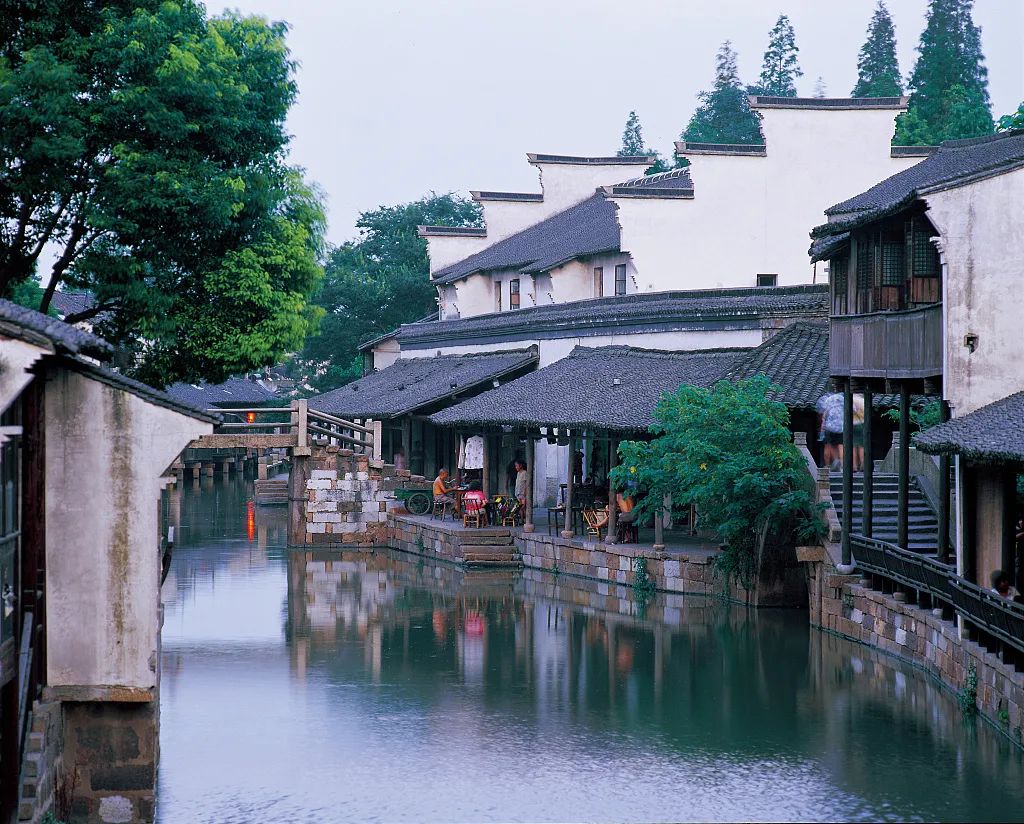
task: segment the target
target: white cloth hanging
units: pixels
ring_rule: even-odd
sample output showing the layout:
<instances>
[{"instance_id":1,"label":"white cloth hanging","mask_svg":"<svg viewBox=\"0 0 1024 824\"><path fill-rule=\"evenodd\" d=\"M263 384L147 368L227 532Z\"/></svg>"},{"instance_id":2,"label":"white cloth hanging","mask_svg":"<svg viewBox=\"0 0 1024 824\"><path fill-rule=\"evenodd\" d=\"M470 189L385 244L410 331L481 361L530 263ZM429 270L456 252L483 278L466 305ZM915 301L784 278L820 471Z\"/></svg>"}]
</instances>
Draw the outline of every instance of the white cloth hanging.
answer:
<instances>
[{"instance_id":1,"label":"white cloth hanging","mask_svg":"<svg viewBox=\"0 0 1024 824\"><path fill-rule=\"evenodd\" d=\"M464 468L471 470L482 470L484 463L484 440L482 436L478 435L473 435L465 443L465 447Z\"/></svg>"}]
</instances>

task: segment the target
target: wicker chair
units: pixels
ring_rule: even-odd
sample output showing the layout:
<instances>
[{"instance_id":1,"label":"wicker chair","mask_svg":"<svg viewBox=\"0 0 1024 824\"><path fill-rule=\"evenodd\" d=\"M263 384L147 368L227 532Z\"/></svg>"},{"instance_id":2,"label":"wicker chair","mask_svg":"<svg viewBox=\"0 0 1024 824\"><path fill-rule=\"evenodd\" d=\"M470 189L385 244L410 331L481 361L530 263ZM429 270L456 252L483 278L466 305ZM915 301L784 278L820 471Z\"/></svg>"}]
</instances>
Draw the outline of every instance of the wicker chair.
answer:
<instances>
[{"instance_id":1,"label":"wicker chair","mask_svg":"<svg viewBox=\"0 0 1024 824\"><path fill-rule=\"evenodd\" d=\"M591 508L583 508L583 516L586 526L586 531L588 535L594 535L599 541L601 530L607 526L609 519L609 513L607 508L599 509Z\"/></svg>"}]
</instances>

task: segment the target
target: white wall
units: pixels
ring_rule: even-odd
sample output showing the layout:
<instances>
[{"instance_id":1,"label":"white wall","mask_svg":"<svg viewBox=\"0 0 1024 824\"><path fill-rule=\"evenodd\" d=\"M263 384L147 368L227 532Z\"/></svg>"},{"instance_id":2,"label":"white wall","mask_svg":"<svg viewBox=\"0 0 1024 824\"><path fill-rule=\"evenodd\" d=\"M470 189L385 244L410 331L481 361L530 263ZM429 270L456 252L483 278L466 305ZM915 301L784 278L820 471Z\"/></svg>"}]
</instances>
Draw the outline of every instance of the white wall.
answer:
<instances>
[{"instance_id":1,"label":"white wall","mask_svg":"<svg viewBox=\"0 0 1024 824\"><path fill-rule=\"evenodd\" d=\"M33 364L48 353L47 349L13 338L1 337L2 347L0 351L0 412L5 411L20 395L33 378L33 374L29 371Z\"/></svg>"},{"instance_id":2,"label":"white wall","mask_svg":"<svg viewBox=\"0 0 1024 824\"><path fill-rule=\"evenodd\" d=\"M1024 388L1024 334L1021 327L1024 310L1024 257L1021 253L1022 219L1019 204L1024 203L1024 168L1009 173L927 196L928 216L940 232L943 264L944 308L946 319L944 377L944 394L952 406L954 416L960 416ZM977 348L972 354L962 342L968 331L978 336Z\"/></svg>"},{"instance_id":3,"label":"white wall","mask_svg":"<svg viewBox=\"0 0 1024 824\"><path fill-rule=\"evenodd\" d=\"M594 195L599 187L614 185L636 177L642 176L645 168L643 164L614 162L596 164L550 163L531 159L530 162L537 167L544 196L543 204L546 217L564 210Z\"/></svg>"},{"instance_id":4,"label":"white wall","mask_svg":"<svg viewBox=\"0 0 1024 824\"><path fill-rule=\"evenodd\" d=\"M481 237L447 236L426 236L429 264L430 275L454 263L464 259L480 251L495 242L489 230L487 236Z\"/></svg>"},{"instance_id":5,"label":"white wall","mask_svg":"<svg viewBox=\"0 0 1024 824\"><path fill-rule=\"evenodd\" d=\"M755 286L757 274L777 273L779 286L811 283L813 270L807 254L810 229L825 221L823 210L866 189L922 158L891 158L889 149L897 110L761 109L768 156L692 155L690 168L695 190L694 199L614 198L622 231L622 251L630 253L637 270L640 291Z\"/></svg>"},{"instance_id":6,"label":"white wall","mask_svg":"<svg viewBox=\"0 0 1024 824\"><path fill-rule=\"evenodd\" d=\"M158 524L159 477L192 439L212 431L213 427L75 372L59 369L48 374L45 397L46 449L47 676L50 687L119 687L155 689L158 677L159 593L160 564Z\"/></svg>"},{"instance_id":7,"label":"white wall","mask_svg":"<svg viewBox=\"0 0 1024 824\"><path fill-rule=\"evenodd\" d=\"M477 200L483 210L484 221L487 228L488 245L499 241L541 221L553 213L549 204L544 201L523 201Z\"/></svg>"},{"instance_id":8,"label":"white wall","mask_svg":"<svg viewBox=\"0 0 1024 824\"><path fill-rule=\"evenodd\" d=\"M451 285L455 290L455 298L454 303L461 317L468 317L494 311L494 293L492 281L490 275L482 273L476 273Z\"/></svg>"},{"instance_id":9,"label":"white wall","mask_svg":"<svg viewBox=\"0 0 1024 824\"><path fill-rule=\"evenodd\" d=\"M400 345L394 337L386 339L377 345L371 350L373 358L373 369L378 370L386 368L399 359L401 351Z\"/></svg>"}]
</instances>

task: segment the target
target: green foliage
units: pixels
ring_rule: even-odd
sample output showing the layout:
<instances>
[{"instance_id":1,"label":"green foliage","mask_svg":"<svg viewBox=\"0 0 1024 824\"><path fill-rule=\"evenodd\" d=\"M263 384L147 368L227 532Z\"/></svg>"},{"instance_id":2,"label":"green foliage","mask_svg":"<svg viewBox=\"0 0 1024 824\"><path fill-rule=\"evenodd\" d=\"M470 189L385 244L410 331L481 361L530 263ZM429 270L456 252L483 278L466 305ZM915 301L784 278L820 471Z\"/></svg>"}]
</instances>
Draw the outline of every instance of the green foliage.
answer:
<instances>
[{"instance_id":1,"label":"green foliage","mask_svg":"<svg viewBox=\"0 0 1024 824\"><path fill-rule=\"evenodd\" d=\"M879 0L868 27L866 40L860 51L858 58L858 80L850 96L855 97L894 97L903 95L903 88L896 50L895 30L891 16L883 1Z\"/></svg>"},{"instance_id":2,"label":"green foliage","mask_svg":"<svg viewBox=\"0 0 1024 824\"><path fill-rule=\"evenodd\" d=\"M819 99L827 98L827 86L822 76L818 76L815 82L812 97Z\"/></svg>"},{"instance_id":3,"label":"green foliage","mask_svg":"<svg viewBox=\"0 0 1024 824\"><path fill-rule=\"evenodd\" d=\"M33 310L39 310L45 292L34 278L29 278L14 285L11 291L10 301ZM49 307L47 312L50 316L57 317L56 309Z\"/></svg>"},{"instance_id":4,"label":"green foliage","mask_svg":"<svg viewBox=\"0 0 1024 824\"><path fill-rule=\"evenodd\" d=\"M638 117L635 111L629 111L622 138L622 145L617 153L617 157L629 157L646 155L647 151L642 134L642 128Z\"/></svg>"},{"instance_id":5,"label":"green foliage","mask_svg":"<svg viewBox=\"0 0 1024 824\"><path fill-rule=\"evenodd\" d=\"M1008 729L1010 722L1010 716L1008 710L1004 707L998 711L997 716L998 720L1000 724Z\"/></svg>"},{"instance_id":6,"label":"green foliage","mask_svg":"<svg viewBox=\"0 0 1024 824\"><path fill-rule=\"evenodd\" d=\"M681 136L684 141L754 145L764 143L760 129L760 115L750 108L747 93L738 76L737 55L727 40L719 50L716 60L716 78L713 90L701 92L698 96L701 102Z\"/></svg>"},{"instance_id":7,"label":"green foliage","mask_svg":"<svg viewBox=\"0 0 1024 824\"><path fill-rule=\"evenodd\" d=\"M7 295L34 274L44 246L56 250L56 261L42 276L44 312L59 285L91 290L97 306L74 320L96 319L97 331L132 355L137 377L159 385L180 379L214 381L270 363L299 345L316 323L317 313L306 300L319 281L324 217L318 193L284 162L288 141L284 120L296 94L293 65L285 43L286 25L231 13L210 19L196 0L136 0L132 3L90 4L30 3L0 16L0 294Z\"/></svg>"},{"instance_id":8,"label":"green foliage","mask_svg":"<svg viewBox=\"0 0 1024 824\"><path fill-rule=\"evenodd\" d=\"M803 75L797 61L798 49L795 39L795 32L791 23L786 15L781 14L769 34L769 45L764 55L762 69L758 85L751 89L752 93L761 95L791 97L797 96L795 80Z\"/></svg>"},{"instance_id":9,"label":"green foliage","mask_svg":"<svg viewBox=\"0 0 1024 824\"><path fill-rule=\"evenodd\" d=\"M993 133L993 125L988 90L987 71L981 49L980 30L973 22L972 13L973 0L930 0L926 26L917 49L919 56L909 83L911 93L908 111L898 116L895 143L903 145L923 145L936 144L946 140L981 136Z\"/></svg>"},{"instance_id":10,"label":"green foliage","mask_svg":"<svg viewBox=\"0 0 1024 824\"><path fill-rule=\"evenodd\" d=\"M59 819L58 819L52 810L48 810L42 817L40 820L40 824L65 824Z\"/></svg>"},{"instance_id":11,"label":"green foliage","mask_svg":"<svg viewBox=\"0 0 1024 824\"><path fill-rule=\"evenodd\" d=\"M1002 116L998 122L998 131L1006 131L1014 129L1024 129L1024 103L1022 103L1014 113Z\"/></svg>"},{"instance_id":12,"label":"green foliage","mask_svg":"<svg viewBox=\"0 0 1024 824\"><path fill-rule=\"evenodd\" d=\"M634 574L633 589L634 593L638 598L643 599L649 598L654 594L656 587L654 579L649 575L646 558L641 557L637 557L633 559L633 568Z\"/></svg>"},{"instance_id":13,"label":"green foliage","mask_svg":"<svg viewBox=\"0 0 1024 824\"><path fill-rule=\"evenodd\" d=\"M767 399L771 384L763 375L736 383L722 381L709 390L682 385L674 395L664 395L655 410L655 423L651 428L653 439L647 442L625 442L620 445L620 465L611 471L614 482L621 488L635 485L645 493L637 505L638 517L652 516L665 495L671 495L675 503L696 503L703 525L715 532L726 547L720 561L728 576L749 586L758 570L767 568L773 559L763 555L766 546L781 540L812 540L821 536L822 524L813 498L805 462L791 441L786 406Z\"/></svg>"},{"instance_id":14,"label":"green foliage","mask_svg":"<svg viewBox=\"0 0 1024 824\"><path fill-rule=\"evenodd\" d=\"M478 205L451 194L432 194L417 201L363 212L356 224L360 231L359 237L332 250L327 258L323 283L314 301L324 314L318 333L308 337L293 367L319 391L325 391L353 380L361 375L361 362L358 351L359 344L436 311L436 290L430 281L426 241L418 236L418 225L479 226L482 219Z\"/></svg>"},{"instance_id":15,"label":"green foliage","mask_svg":"<svg viewBox=\"0 0 1024 824\"><path fill-rule=\"evenodd\" d=\"M921 432L940 423L941 423L941 403L936 400L929 400L917 406L911 406L909 415L911 425ZM899 409L889 409L883 414L894 423L899 423Z\"/></svg>"},{"instance_id":16,"label":"green foliage","mask_svg":"<svg viewBox=\"0 0 1024 824\"><path fill-rule=\"evenodd\" d=\"M974 716L977 711L978 679L976 666L971 664L966 675L963 687L958 691L957 698L959 707L964 716L969 717Z\"/></svg>"}]
</instances>

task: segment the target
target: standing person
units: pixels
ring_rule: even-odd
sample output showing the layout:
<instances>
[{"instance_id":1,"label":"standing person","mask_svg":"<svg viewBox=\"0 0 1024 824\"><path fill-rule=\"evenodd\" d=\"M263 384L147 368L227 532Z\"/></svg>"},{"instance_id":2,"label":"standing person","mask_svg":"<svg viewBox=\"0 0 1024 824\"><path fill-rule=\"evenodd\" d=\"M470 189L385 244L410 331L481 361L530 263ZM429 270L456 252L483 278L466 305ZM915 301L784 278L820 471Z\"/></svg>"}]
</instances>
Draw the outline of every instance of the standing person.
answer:
<instances>
[{"instance_id":1,"label":"standing person","mask_svg":"<svg viewBox=\"0 0 1024 824\"><path fill-rule=\"evenodd\" d=\"M516 474L514 488L515 496L518 500L524 512L525 512L527 504L527 495L528 477L526 460L516 460Z\"/></svg>"},{"instance_id":2,"label":"standing person","mask_svg":"<svg viewBox=\"0 0 1024 824\"><path fill-rule=\"evenodd\" d=\"M863 394L853 394L853 445L854 449L853 462L854 472L863 471L864 451L864 424L866 411L864 398Z\"/></svg>"},{"instance_id":3,"label":"standing person","mask_svg":"<svg viewBox=\"0 0 1024 824\"><path fill-rule=\"evenodd\" d=\"M824 436L824 463L832 469L840 469L843 461L843 414L844 399L842 393L832 392L822 396L817 403L816 408L819 414L819 422L820 430Z\"/></svg>"}]
</instances>

